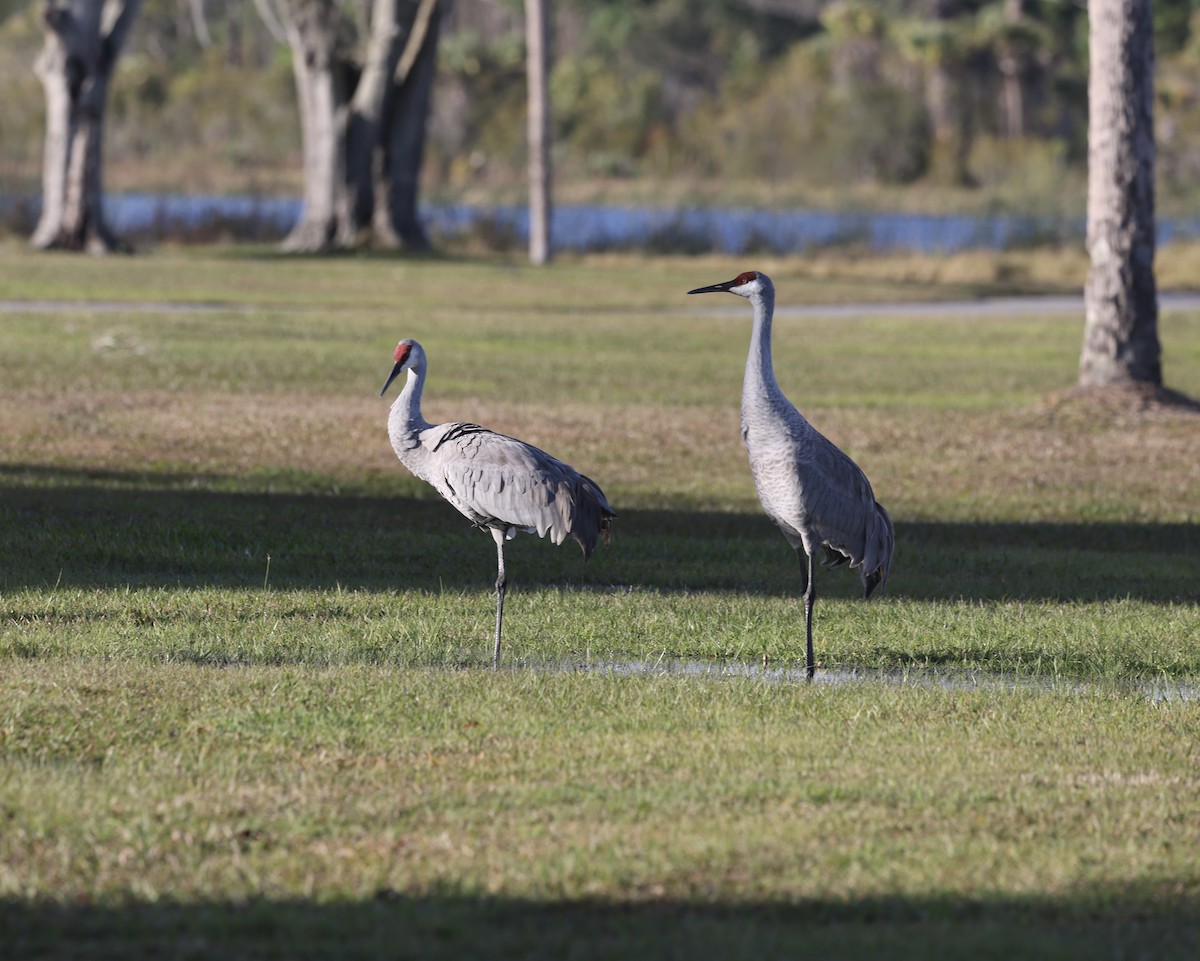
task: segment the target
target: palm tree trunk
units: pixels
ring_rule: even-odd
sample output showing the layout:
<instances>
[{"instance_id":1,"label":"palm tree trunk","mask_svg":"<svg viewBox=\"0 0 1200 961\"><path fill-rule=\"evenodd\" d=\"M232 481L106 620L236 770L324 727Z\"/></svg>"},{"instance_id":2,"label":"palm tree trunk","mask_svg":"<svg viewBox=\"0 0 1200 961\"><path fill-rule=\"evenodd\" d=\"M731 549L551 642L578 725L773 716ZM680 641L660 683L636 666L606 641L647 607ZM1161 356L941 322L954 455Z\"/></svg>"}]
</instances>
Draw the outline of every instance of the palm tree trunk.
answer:
<instances>
[{"instance_id":1,"label":"palm tree trunk","mask_svg":"<svg viewBox=\"0 0 1200 961\"><path fill-rule=\"evenodd\" d=\"M1150 0L1091 0L1089 6L1090 34L1088 194L1087 247L1091 263L1085 286L1086 323L1080 365L1081 388L1139 383L1162 384L1157 318L1157 294L1154 270L1155 244L1155 217L1153 113L1153 26Z\"/></svg>"}]
</instances>

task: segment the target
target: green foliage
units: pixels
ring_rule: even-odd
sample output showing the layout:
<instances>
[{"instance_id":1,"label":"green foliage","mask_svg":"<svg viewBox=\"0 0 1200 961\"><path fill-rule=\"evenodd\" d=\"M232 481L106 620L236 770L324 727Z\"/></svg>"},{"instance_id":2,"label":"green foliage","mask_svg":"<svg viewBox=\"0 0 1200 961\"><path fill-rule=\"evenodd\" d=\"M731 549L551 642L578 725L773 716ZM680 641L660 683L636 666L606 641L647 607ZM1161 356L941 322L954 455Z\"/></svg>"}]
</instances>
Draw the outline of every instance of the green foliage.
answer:
<instances>
[{"instance_id":1,"label":"green foliage","mask_svg":"<svg viewBox=\"0 0 1200 961\"><path fill-rule=\"evenodd\" d=\"M1200 3L1195 0L1155 0L1153 7L1154 25L1154 46L1157 57L1168 57L1188 47L1196 35L1197 18L1200 17Z\"/></svg>"},{"instance_id":2,"label":"green foliage","mask_svg":"<svg viewBox=\"0 0 1200 961\"><path fill-rule=\"evenodd\" d=\"M923 184L944 200L953 187L960 207L1008 206L1017 201L1027 213L1080 198L1086 160L1086 10L1079 4L1026 0L1020 19L1011 23L1001 2L924 3L913 0L788 5L729 0L614 0L558 5L552 93L559 195L576 199L608 195L618 177L625 195L663 199L670 190L689 202L709 202L737 191L757 202L835 202L847 193L899 202L887 188ZM201 49L191 20L173 1L146 0L114 78L105 170L111 188L299 193L299 137L288 51L267 32L251 4L210 0L203 5L212 46ZM525 84L520 4L473 6L465 1L441 37L425 188L477 201L523 196L525 181ZM1197 162L1195 0L1155 3L1159 101L1157 107L1161 210L1186 210L1194 206ZM0 22L0 61L8 94L0 108L0 160L9 184L36 186L41 136L41 97L29 68L41 38L36 4L16 4ZM1005 143L1000 62L1016 63L1024 97L1025 135ZM342 4L344 44L361 44L364 4ZM931 70L945 70L943 115L931 114Z\"/></svg>"},{"instance_id":3,"label":"green foliage","mask_svg":"<svg viewBox=\"0 0 1200 961\"><path fill-rule=\"evenodd\" d=\"M451 122L435 123L428 147L430 165L442 183L460 187L477 178L496 175L496 167L503 173L507 160L524 154L526 144L523 38L513 34L491 42L477 32L468 30L441 40L439 48L439 93L435 95L434 113L439 114L438 98L444 98L456 105Z\"/></svg>"},{"instance_id":4,"label":"green foliage","mask_svg":"<svg viewBox=\"0 0 1200 961\"><path fill-rule=\"evenodd\" d=\"M577 164L590 174L629 174L635 172L639 163L670 135L667 129L669 114L664 103L660 78L649 70L640 68L633 72L613 72L609 62L598 56L569 59L554 71L551 81L552 115L558 140L566 146L565 164L568 174Z\"/></svg>"},{"instance_id":5,"label":"green foliage","mask_svg":"<svg viewBox=\"0 0 1200 961\"><path fill-rule=\"evenodd\" d=\"M783 54L794 43L813 33L816 25L806 20L806 14L775 13L756 4L748 4L741 0L658 0L654 2L616 2L571 4L579 8L588 46L619 65L634 63L647 67L656 65L669 81L688 74L714 86L731 57L744 57L752 50L757 59L770 61Z\"/></svg>"},{"instance_id":6,"label":"green foliage","mask_svg":"<svg viewBox=\"0 0 1200 961\"><path fill-rule=\"evenodd\" d=\"M291 157L299 137L291 64L280 58L267 67L249 69L228 64L224 52L211 49L198 56L188 68L181 71L146 56L129 56L122 62L123 83L114 86L110 101L111 128L108 142L110 149L150 160L165 140L184 154L218 153L222 163L233 167L247 166L264 170ZM146 184L163 190L166 185Z\"/></svg>"},{"instance_id":7,"label":"green foliage","mask_svg":"<svg viewBox=\"0 0 1200 961\"><path fill-rule=\"evenodd\" d=\"M928 119L923 109L894 84L884 81L856 85L828 106L827 136L816 141L820 149L811 152L819 159L824 158L827 180L848 176L858 181L888 184L909 184L923 176L929 170L931 149Z\"/></svg>"},{"instance_id":8,"label":"green foliage","mask_svg":"<svg viewBox=\"0 0 1200 961\"><path fill-rule=\"evenodd\" d=\"M0 24L2 24L11 17L18 15L25 11L33 4L33 0L0 0Z\"/></svg>"},{"instance_id":9,"label":"green foliage","mask_svg":"<svg viewBox=\"0 0 1200 961\"><path fill-rule=\"evenodd\" d=\"M702 155L706 142L721 142L721 154L710 154L713 165L707 172L719 177L762 177L775 184L797 177L809 182L843 184L858 182L909 183L926 171L929 143L926 114L904 89L909 79L904 64L875 39L840 45L832 41L797 46L776 68L750 75L728 86L728 98L713 112L698 113L687 132L687 145L694 155ZM874 61L871 72L847 72L839 66L844 58Z\"/></svg>"},{"instance_id":10,"label":"green foliage","mask_svg":"<svg viewBox=\"0 0 1200 961\"><path fill-rule=\"evenodd\" d=\"M1156 72L1155 137L1156 141L1158 189L1168 197L1189 197L1200 173L1200 90L1195 81L1200 58L1200 10L1192 15L1188 41L1176 58L1158 58Z\"/></svg>"},{"instance_id":11,"label":"green foliage","mask_svg":"<svg viewBox=\"0 0 1200 961\"><path fill-rule=\"evenodd\" d=\"M33 71L34 62L41 48L43 37L36 2L11 7L7 18L0 18L0 43L4 52L0 57L0 83L6 93L0 101L0 195L12 193L39 182L38 164L44 131L41 87Z\"/></svg>"}]
</instances>

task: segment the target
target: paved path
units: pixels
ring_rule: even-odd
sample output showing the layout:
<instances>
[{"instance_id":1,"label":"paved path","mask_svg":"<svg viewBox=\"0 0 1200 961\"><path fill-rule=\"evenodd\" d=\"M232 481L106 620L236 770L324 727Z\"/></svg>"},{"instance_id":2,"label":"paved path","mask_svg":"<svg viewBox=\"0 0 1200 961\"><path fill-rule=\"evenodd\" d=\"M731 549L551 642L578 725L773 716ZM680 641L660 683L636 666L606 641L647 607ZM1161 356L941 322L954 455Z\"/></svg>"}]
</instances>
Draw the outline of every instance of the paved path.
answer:
<instances>
[{"instance_id":1,"label":"paved path","mask_svg":"<svg viewBox=\"0 0 1200 961\"><path fill-rule=\"evenodd\" d=\"M803 317L893 316L949 316L966 314L983 315L1078 314L1082 317L1084 308L1083 295L988 297L978 299L917 302L852 303L822 305L776 306L776 316ZM1200 311L1200 293L1184 293L1159 293L1159 311Z\"/></svg>"},{"instance_id":2,"label":"paved path","mask_svg":"<svg viewBox=\"0 0 1200 961\"><path fill-rule=\"evenodd\" d=\"M1083 313L1083 295L992 297L941 301L891 302L865 302L800 305L776 305L776 317L823 317L1001 315L1060 314ZM73 312L182 314L257 310L266 306L233 303L111 301L0 300L0 312L65 313ZM1160 311L1200 311L1200 293L1187 292L1159 294ZM740 300L727 306L679 307L676 312L745 316L745 309Z\"/></svg>"}]
</instances>

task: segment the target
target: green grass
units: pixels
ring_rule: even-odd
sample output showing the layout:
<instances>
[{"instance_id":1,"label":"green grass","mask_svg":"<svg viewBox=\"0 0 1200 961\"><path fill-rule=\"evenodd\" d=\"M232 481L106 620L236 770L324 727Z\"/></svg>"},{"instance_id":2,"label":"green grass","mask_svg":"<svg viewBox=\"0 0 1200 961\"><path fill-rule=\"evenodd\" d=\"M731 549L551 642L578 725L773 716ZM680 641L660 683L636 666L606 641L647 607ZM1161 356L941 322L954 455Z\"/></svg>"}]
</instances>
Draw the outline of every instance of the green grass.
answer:
<instances>
[{"instance_id":1,"label":"green grass","mask_svg":"<svg viewBox=\"0 0 1200 961\"><path fill-rule=\"evenodd\" d=\"M0 249L0 298L80 301L78 309L6 311L0 377L0 918L12 957L813 957L1194 957L1200 948L1200 793L1195 772L1200 654L1197 415L1088 405L1060 392L1074 381L1081 317L784 317L776 322L777 369L784 388L816 425L860 461L896 522L898 546L888 597L863 604L854 574L821 573L815 631L824 684L789 680L804 656L794 557L758 508L738 438L737 404L750 318L743 301L682 295L750 265L714 260L581 259L538 271L518 264L170 251L114 261L75 260ZM380 389L396 339L417 336L430 352L429 418L477 420L543 445L599 480L619 513L614 542L585 565L576 549L520 537L510 545L504 671L489 671L495 569L492 543L401 469L387 445ZM994 267L960 262L956 280L929 278L925 265L767 261L785 303L997 293ZM1169 385L1200 395L1200 316L1164 312L1161 329ZM153 307L166 300L211 305L185 314ZM97 307L107 298L151 309Z\"/></svg>"},{"instance_id":2,"label":"green grass","mask_svg":"<svg viewBox=\"0 0 1200 961\"><path fill-rule=\"evenodd\" d=\"M1198 808L1194 762L1195 704L1159 705L1113 691L950 691L870 685L822 687L542 672L299 666L228 668L67 659L6 668L5 751L4 917L22 955L155 953L169 937L186 937L200 956L371 957L383 950L421 956L670 956L683 945L716 956L758 957L764 951L870 957L884 945L898 957L926 958L935 945L965 957L1061 957L1080 950L1182 957L1196 946Z\"/></svg>"}]
</instances>

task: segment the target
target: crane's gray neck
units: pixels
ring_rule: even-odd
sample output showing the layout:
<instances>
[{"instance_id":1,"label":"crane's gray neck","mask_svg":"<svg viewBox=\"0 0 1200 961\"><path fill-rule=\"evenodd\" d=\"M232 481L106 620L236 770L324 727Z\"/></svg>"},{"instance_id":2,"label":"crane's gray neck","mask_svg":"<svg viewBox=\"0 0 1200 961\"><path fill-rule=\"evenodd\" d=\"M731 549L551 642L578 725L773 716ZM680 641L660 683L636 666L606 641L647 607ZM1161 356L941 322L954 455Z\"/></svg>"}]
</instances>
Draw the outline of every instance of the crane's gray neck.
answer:
<instances>
[{"instance_id":1,"label":"crane's gray neck","mask_svg":"<svg viewBox=\"0 0 1200 961\"><path fill-rule=\"evenodd\" d=\"M764 393L773 395L779 392L773 369L771 335L774 304L774 289L767 289L755 294L750 298L753 309L753 328L744 381L744 399L752 393L760 398Z\"/></svg>"},{"instance_id":2,"label":"crane's gray neck","mask_svg":"<svg viewBox=\"0 0 1200 961\"><path fill-rule=\"evenodd\" d=\"M390 439L395 450L410 449L419 446L419 433L433 425L425 421L421 412L421 398L424 384L425 366L423 362L407 370L406 384L390 409L388 425Z\"/></svg>"}]
</instances>

